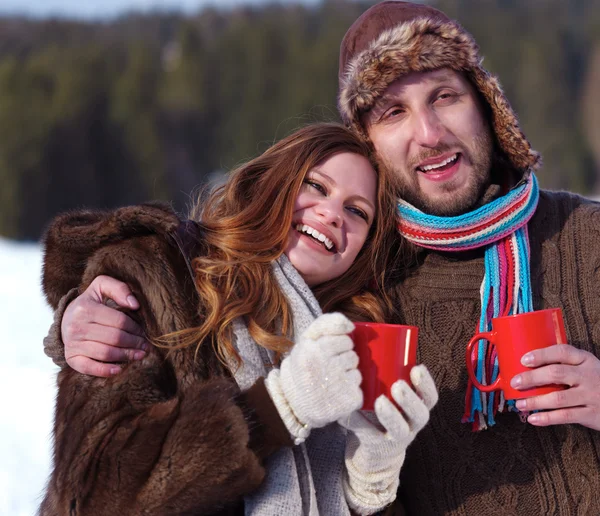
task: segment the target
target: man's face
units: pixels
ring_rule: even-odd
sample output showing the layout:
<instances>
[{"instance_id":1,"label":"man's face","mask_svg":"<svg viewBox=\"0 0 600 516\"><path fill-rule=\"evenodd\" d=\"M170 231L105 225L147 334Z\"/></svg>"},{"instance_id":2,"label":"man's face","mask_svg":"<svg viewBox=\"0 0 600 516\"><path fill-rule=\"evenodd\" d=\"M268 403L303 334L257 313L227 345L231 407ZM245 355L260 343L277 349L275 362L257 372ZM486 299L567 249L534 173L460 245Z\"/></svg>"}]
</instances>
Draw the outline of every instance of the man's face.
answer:
<instances>
[{"instance_id":1,"label":"man's face","mask_svg":"<svg viewBox=\"0 0 600 516\"><path fill-rule=\"evenodd\" d=\"M446 216L457 215L470 210L482 196L489 183L493 145L491 132L478 96L472 84L461 74L448 68L427 72L413 72L393 82L371 111L364 115L363 123L383 165L395 173L400 183L400 196L419 209L430 214Z\"/></svg>"}]
</instances>

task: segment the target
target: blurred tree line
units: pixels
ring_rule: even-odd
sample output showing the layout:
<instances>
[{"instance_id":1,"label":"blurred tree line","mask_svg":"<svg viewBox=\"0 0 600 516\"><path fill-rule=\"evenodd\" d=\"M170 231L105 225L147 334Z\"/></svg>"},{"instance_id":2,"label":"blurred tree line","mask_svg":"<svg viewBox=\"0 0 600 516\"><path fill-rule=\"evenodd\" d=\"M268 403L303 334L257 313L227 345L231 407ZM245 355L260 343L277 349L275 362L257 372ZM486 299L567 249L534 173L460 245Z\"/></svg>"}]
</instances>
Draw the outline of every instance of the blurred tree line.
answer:
<instances>
[{"instance_id":1,"label":"blurred tree line","mask_svg":"<svg viewBox=\"0 0 600 516\"><path fill-rule=\"evenodd\" d=\"M315 120L337 120L336 104L338 47L346 29L374 1L324 0L318 7L269 5L225 11L206 9L193 16L165 13L126 16L110 22L87 23L70 21L0 18L0 236L37 239L50 218L61 211L78 207L108 207L154 199L171 200L178 209L184 210L194 189L210 180L218 171L227 170L265 150L267 146L296 127ZM563 188L585 193L600 192L600 0L442 0L430 2L457 19L476 37L486 58L485 67L498 74L530 140L546 159L539 179L546 188Z\"/></svg>"}]
</instances>

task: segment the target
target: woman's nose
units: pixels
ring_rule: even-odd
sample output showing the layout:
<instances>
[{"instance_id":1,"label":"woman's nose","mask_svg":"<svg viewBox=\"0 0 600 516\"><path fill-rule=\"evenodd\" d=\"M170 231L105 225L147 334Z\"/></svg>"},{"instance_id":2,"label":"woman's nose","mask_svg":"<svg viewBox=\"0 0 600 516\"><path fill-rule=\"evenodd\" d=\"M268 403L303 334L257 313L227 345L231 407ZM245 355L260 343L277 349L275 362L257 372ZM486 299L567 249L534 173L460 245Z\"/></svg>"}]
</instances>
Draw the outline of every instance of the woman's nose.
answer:
<instances>
[{"instance_id":1,"label":"woman's nose","mask_svg":"<svg viewBox=\"0 0 600 516\"><path fill-rule=\"evenodd\" d=\"M321 204L318 211L321 218L324 224L331 225L335 227L341 227L343 219L342 214L343 207L338 206L334 201L330 201Z\"/></svg>"}]
</instances>

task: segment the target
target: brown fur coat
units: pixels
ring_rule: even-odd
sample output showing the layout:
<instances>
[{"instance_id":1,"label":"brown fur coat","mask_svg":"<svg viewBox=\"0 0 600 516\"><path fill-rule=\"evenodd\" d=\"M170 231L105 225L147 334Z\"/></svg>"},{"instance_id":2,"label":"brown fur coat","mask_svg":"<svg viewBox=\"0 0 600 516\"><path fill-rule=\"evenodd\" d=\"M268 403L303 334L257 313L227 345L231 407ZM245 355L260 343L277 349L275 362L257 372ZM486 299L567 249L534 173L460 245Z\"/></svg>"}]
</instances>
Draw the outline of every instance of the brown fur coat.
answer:
<instances>
[{"instance_id":1,"label":"brown fur coat","mask_svg":"<svg viewBox=\"0 0 600 516\"><path fill-rule=\"evenodd\" d=\"M133 515L234 514L243 513L243 496L259 486L264 476L263 458L279 447L292 443L268 396L261 380L243 394L215 356L211 346L202 346L195 360L193 347L167 354L164 349L152 347L144 359L126 366L121 374L110 378L88 377L65 366L59 373L54 434L54 467L40 511L40 515ZM169 209L158 205L121 208L112 212L79 212L60 216L51 224L45 239L43 287L49 303L56 308L61 298L76 286L82 293L97 275L108 275L127 283L141 304L140 310L130 313L151 339L198 323L197 297L184 256L174 238L185 227ZM201 251L201 242L197 242L195 253Z\"/></svg>"}]
</instances>

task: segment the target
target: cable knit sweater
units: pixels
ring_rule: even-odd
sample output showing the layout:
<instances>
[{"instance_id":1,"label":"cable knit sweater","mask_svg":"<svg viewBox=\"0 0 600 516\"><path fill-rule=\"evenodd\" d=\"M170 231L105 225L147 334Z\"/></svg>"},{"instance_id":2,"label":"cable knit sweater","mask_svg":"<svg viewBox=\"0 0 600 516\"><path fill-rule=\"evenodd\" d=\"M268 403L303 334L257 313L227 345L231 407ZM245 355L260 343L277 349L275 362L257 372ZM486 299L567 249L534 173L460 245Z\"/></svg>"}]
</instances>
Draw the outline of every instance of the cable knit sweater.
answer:
<instances>
[{"instance_id":1,"label":"cable knit sweater","mask_svg":"<svg viewBox=\"0 0 600 516\"><path fill-rule=\"evenodd\" d=\"M417 264L393 290L396 322L420 326L419 359L430 369L440 394L440 400L432 413L430 423L418 436L409 449L401 475L400 491L395 511L401 510L400 504L411 515L593 515L600 515L600 433L577 425L568 425L540 428L521 422L517 413L498 414L496 426L474 434L469 424L461 424L467 381L464 356L466 343L476 330L480 309L479 291L484 271L482 251L454 254L423 251L418 254ZM534 309L560 307L563 311L570 344L600 356L600 205L570 194L542 192L538 209L530 223L531 271Z\"/></svg>"}]
</instances>

